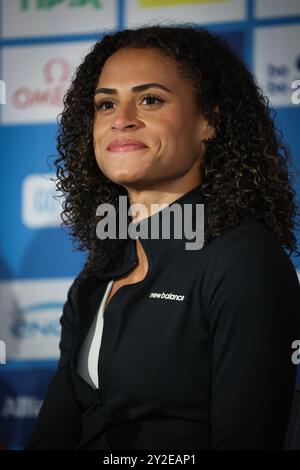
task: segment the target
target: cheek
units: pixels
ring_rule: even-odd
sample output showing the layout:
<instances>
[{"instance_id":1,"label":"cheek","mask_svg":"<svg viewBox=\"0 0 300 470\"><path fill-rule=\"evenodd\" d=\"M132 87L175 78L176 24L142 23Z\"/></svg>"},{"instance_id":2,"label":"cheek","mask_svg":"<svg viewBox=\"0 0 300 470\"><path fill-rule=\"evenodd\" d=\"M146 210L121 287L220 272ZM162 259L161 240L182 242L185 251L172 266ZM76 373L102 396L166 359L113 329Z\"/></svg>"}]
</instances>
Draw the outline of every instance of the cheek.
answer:
<instances>
[{"instance_id":1,"label":"cheek","mask_svg":"<svg viewBox=\"0 0 300 470\"><path fill-rule=\"evenodd\" d=\"M178 150L187 145L191 145L191 138L192 138L187 118L185 117L184 113L176 112L171 115L168 120L165 124L165 137L168 142L168 145L172 147L172 149Z\"/></svg>"},{"instance_id":2,"label":"cheek","mask_svg":"<svg viewBox=\"0 0 300 470\"><path fill-rule=\"evenodd\" d=\"M180 129L181 125L181 121L180 112L178 112L178 110L171 109L169 112L161 122L161 127L165 129L165 131L171 134L176 132Z\"/></svg>"},{"instance_id":3,"label":"cheek","mask_svg":"<svg viewBox=\"0 0 300 470\"><path fill-rule=\"evenodd\" d=\"M97 138L98 130L96 125L95 123L93 125L92 132L94 144L95 146L97 142Z\"/></svg>"},{"instance_id":4,"label":"cheek","mask_svg":"<svg viewBox=\"0 0 300 470\"><path fill-rule=\"evenodd\" d=\"M156 120L153 124L148 126L150 136L150 140L151 140L155 143L159 143L163 147L175 146L181 130L175 117L170 115L164 119Z\"/></svg>"},{"instance_id":5,"label":"cheek","mask_svg":"<svg viewBox=\"0 0 300 470\"><path fill-rule=\"evenodd\" d=\"M103 133L102 127L98 125L94 125L93 130L93 136L94 148L99 150L100 149L102 148L103 138L102 139Z\"/></svg>"}]
</instances>

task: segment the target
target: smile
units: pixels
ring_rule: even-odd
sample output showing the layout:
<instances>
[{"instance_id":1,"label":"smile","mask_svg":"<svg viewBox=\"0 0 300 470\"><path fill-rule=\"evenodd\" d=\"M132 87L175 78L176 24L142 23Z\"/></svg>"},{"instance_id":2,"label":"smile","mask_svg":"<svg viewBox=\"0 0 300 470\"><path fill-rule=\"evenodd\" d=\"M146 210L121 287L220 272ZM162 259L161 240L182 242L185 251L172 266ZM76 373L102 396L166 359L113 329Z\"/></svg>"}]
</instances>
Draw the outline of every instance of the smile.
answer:
<instances>
[{"instance_id":1,"label":"smile","mask_svg":"<svg viewBox=\"0 0 300 470\"><path fill-rule=\"evenodd\" d=\"M129 144L125 145L114 145L109 151L114 153L115 152L125 152L134 151L147 148L146 146L138 144Z\"/></svg>"}]
</instances>

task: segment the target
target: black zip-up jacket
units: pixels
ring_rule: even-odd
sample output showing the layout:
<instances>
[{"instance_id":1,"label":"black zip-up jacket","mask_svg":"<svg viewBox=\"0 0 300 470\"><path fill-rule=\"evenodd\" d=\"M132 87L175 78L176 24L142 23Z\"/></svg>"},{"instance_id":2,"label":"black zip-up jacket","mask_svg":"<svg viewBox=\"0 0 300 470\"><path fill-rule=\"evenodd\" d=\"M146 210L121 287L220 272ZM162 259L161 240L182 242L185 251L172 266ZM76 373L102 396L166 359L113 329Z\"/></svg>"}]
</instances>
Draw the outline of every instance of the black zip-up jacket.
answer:
<instances>
[{"instance_id":1,"label":"black zip-up jacket","mask_svg":"<svg viewBox=\"0 0 300 470\"><path fill-rule=\"evenodd\" d=\"M123 286L115 293L106 308L98 368L100 389L94 389L77 373L76 366L80 348L99 306L109 281L129 272L138 262L135 239L127 238L123 264L104 276L91 275L81 280L79 274L70 288L61 319L62 333L60 344L61 355L58 368L50 384L27 449L282 449L293 397L296 368L291 359L293 341L300 338L300 287L295 269L289 257L271 233L260 222L248 222L226 232L198 250L185 250L186 239L140 239L149 264L147 276L138 283ZM199 185L173 202L180 204L191 203L195 214L196 205L204 202ZM175 299L167 294L182 296ZM165 208L158 214L163 217Z\"/></svg>"}]
</instances>

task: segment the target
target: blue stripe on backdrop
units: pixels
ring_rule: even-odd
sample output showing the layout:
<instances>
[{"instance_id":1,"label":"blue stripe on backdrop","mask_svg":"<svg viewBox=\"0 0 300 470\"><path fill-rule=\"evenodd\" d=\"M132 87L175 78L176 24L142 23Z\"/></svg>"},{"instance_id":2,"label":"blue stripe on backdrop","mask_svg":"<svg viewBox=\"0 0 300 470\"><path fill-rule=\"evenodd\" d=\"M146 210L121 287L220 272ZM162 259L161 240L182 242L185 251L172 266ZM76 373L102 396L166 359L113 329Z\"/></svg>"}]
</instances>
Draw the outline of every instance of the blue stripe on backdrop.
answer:
<instances>
[{"instance_id":1,"label":"blue stripe on backdrop","mask_svg":"<svg viewBox=\"0 0 300 470\"><path fill-rule=\"evenodd\" d=\"M290 167L290 172L294 179L298 202L300 202L300 145L299 133L300 113L300 106L295 107L282 107L276 109L276 121L278 129L282 132L284 141L289 145L294 164L294 165ZM300 270L300 257L293 256L292 259L294 265L299 272ZM297 235L299 248L300 246L300 231L298 231Z\"/></svg>"},{"instance_id":2,"label":"blue stripe on backdrop","mask_svg":"<svg viewBox=\"0 0 300 470\"><path fill-rule=\"evenodd\" d=\"M4 279L27 278L64 277L73 276L81 267L87 254L74 251L66 232L55 227L45 228L27 228L22 219L22 193L24 178L32 173L53 173L55 168L47 165L47 157L54 153L56 125L19 125L17 126L7 126L0 128L0 136L2 157L5 162L0 177L1 223L5 229L0 232L0 278Z\"/></svg>"}]
</instances>

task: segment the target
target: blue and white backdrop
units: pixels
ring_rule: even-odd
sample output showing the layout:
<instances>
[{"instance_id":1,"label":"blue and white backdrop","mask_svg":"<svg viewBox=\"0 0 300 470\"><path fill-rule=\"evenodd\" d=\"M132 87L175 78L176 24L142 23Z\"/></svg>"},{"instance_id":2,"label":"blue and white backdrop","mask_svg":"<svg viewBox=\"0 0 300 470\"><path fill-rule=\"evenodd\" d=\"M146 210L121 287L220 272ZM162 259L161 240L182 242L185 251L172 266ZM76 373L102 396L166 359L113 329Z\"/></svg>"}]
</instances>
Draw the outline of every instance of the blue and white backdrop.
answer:
<instances>
[{"instance_id":1,"label":"blue and white backdrop","mask_svg":"<svg viewBox=\"0 0 300 470\"><path fill-rule=\"evenodd\" d=\"M0 221L0 354L0 444L10 449L21 449L27 441L49 382L54 373L58 360L59 321L68 288L76 274L81 270L86 254L74 251L69 234L60 227L60 203L54 199L54 184L50 179L54 174L51 157L55 152L56 118L62 108L62 98L70 82L74 70L97 38L110 31L137 26L142 23L167 20L175 22L190 21L225 36L233 48L245 61L252 70L276 112L277 123L292 151L298 169L300 158L300 82L292 89L292 83L300 79L300 0L294 0L25 0L0 0ZM292 258L296 269L300 272L300 258ZM299 197L299 179L296 174L296 189Z\"/></svg>"}]
</instances>

